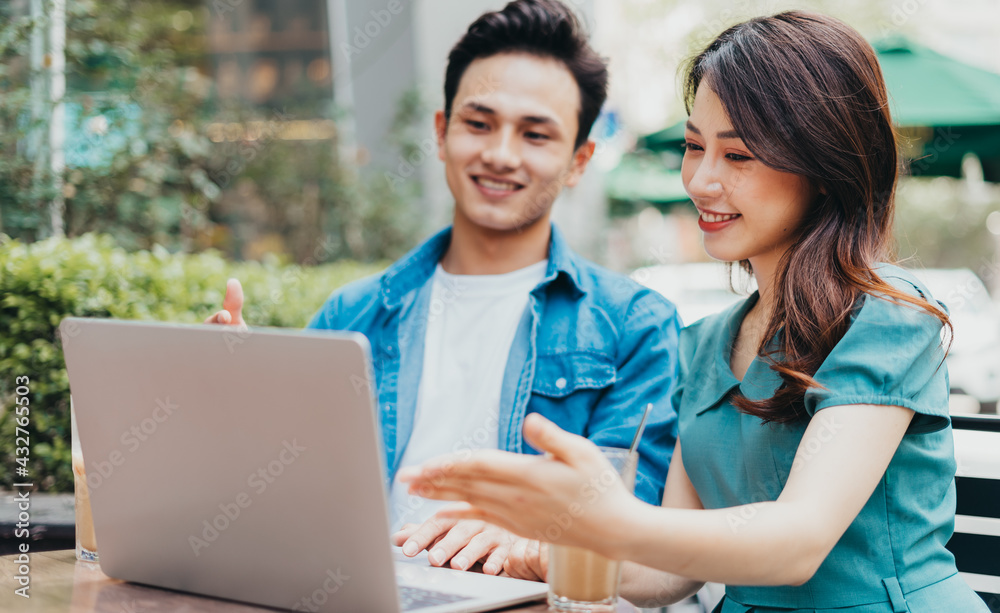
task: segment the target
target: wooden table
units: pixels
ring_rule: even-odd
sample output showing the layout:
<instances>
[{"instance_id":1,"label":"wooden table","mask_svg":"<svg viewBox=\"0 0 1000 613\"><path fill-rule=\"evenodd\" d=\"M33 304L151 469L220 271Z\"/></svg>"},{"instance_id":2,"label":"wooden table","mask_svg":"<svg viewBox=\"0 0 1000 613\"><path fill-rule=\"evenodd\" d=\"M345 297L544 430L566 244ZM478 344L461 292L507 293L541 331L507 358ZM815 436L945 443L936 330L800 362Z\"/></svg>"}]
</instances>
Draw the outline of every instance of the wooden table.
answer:
<instances>
[{"instance_id":1,"label":"wooden table","mask_svg":"<svg viewBox=\"0 0 1000 613\"><path fill-rule=\"evenodd\" d=\"M76 561L74 550L56 551L30 554L30 598L26 599L15 594L18 585L13 578L16 573L15 556L3 556L0 560L0 611L7 613L29 612L34 613L155 613L163 612L206 613L253 613L276 610L129 583L107 577L96 564ZM549 610L543 602L503 609L507 612L540 612ZM636 613L637 609L622 600L618 608L618 613Z\"/></svg>"}]
</instances>

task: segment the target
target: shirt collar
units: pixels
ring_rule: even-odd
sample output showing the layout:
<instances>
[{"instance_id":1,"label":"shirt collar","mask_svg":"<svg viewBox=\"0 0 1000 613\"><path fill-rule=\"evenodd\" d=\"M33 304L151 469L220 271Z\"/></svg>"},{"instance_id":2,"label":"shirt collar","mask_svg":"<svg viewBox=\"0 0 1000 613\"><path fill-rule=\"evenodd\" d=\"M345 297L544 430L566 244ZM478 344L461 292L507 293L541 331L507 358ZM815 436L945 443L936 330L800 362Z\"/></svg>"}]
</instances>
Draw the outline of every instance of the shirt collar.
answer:
<instances>
[{"instance_id":1,"label":"shirt collar","mask_svg":"<svg viewBox=\"0 0 1000 613\"><path fill-rule=\"evenodd\" d=\"M422 287L433 274L436 266L446 251L451 239L452 226L445 228L392 264L382 276L381 287L381 298L386 309L401 305L404 296L415 289ZM534 291L551 284L564 284L577 299L586 294L581 281L577 255L569 247L559 229L553 224L551 230L548 264L545 277Z\"/></svg>"},{"instance_id":2,"label":"shirt collar","mask_svg":"<svg viewBox=\"0 0 1000 613\"><path fill-rule=\"evenodd\" d=\"M717 406L735 389L750 400L759 401L772 397L782 382L780 375L771 368L768 361L759 357L754 358L741 381L736 379L730 364L732 348L744 318L759 298L758 292L754 292L751 296L724 312L706 332L706 340L699 345L699 353L694 356L692 363L697 365L698 373L687 378L691 383L690 398L685 402L697 416ZM771 340L771 346L776 348L781 332ZM690 394L686 385L684 395ZM775 354L775 359L780 359L780 354ZM711 369L707 374L705 368Z\"/></svg>"},{"instance_id":3,"label":"shirt collar","mask_svg":"<svg viewBox=\"0 0 1000 613\"><path fill-rule=\"evenodd\" d=\"M714 317L707 319L696 325L702 328L696 351L690 362L690 371L685 375L684 406L699 415L716 406L734 389L740 386L740 381L733 375L730 364L730 356L734 340L745 315L755 301L754 295Z\"/></svg>"},{"instance_id":4,"label":"shirt collar","mask_svg":"<svg viewBox=\"0 0 1000 613\"><path fill-rule=\"evenodd\" d=\"M538 287L543 287L562 279L561 283L565 283L566 287L575 298L580 298L587 294L581 281L581 276L579 266L580 257L572 251L559 229L552 223L549 253L549 263L545 277Z\"/></svg>"}]
</instances>

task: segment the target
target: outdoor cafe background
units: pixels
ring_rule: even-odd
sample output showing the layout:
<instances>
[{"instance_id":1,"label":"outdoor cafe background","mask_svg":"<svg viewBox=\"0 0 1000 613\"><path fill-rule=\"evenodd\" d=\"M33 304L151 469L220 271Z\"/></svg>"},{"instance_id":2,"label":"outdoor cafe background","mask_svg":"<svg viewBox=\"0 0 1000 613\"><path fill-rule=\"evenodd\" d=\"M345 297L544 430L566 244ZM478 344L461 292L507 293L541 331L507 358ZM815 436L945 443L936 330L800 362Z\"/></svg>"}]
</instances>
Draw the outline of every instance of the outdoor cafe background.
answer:
<instances>
[{"instance_id":1,"label":"outdoor cafe background","mask_svg":"<svg viewBox=\"0 0 1000 613\"><path fill-rule=\"evenodd\" d=\"M238 276L245 284L250 325L302 326L333 288L379 269L449 220L451 202L435 152L430 117L438 105L447 49L478 13L504 5L503 0L76 0L63 6L51 0L13 0L0 5L0 388L0 487L9 487L14 474L13 376L32 374L31 470L43 492L71 491L68 388L56 327L65 314L197 322L221 302L226 277ZM898 196L900 252L910 266L928 269L927 280L955 317L956 337L949 362L958 412L995 412L1000 390L1000 310L991 295L1000 293L1000 94L1000 3L990 0L869 0L790 2L737 0L570 0L592 30L596 48L611 59L612 92L595 132L599 149L582 185L565 193L554 214L577 250L660 290L678 303L687 322L736 300L721 268L704 262L694 211L681 186L678 172L684 113L675 72L680 61L732 22L793 7L826 11L854 25L877 46L912 175L901 182Z\"/></svg>"}]
</instances>

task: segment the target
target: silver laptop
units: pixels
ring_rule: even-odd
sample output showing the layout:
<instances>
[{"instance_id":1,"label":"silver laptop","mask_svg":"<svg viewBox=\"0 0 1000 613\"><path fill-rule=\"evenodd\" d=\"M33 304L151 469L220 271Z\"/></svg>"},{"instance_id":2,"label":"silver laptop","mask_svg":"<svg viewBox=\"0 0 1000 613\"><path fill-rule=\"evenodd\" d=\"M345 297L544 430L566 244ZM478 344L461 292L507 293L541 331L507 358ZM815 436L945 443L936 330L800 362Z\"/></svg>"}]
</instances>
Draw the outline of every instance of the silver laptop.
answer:
<instances>
[{"instance_id":1,"label":"silver laptop","mask_svg":"<svg viewBox=\"0 0 1000 613\"><path fill-rule=\"evenodd\" d=\"M361 334L265 329L238 331L230 327L66 318L60 328L88 481L101 569L112 578L285 609L332 612L390 612L416 610L423 613L476 612L538 599L547 592L544 584L403 562L390 543L385 476L374 408L369 344Z\"/></svg>"}]
</instances>

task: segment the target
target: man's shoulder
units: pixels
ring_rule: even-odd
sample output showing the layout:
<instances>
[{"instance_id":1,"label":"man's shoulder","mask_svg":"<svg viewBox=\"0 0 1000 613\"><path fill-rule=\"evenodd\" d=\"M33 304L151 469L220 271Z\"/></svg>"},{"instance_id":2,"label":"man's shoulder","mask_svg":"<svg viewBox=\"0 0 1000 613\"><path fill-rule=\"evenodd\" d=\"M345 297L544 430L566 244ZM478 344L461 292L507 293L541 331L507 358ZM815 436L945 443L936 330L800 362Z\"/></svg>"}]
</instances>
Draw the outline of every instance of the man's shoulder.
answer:
<instances>
[{"instance_id":1,"label":"man's shoulder","mask_svg":"<svg viewBox=\"0 0 1000 613\"><path fill-rule=\"evenodd\" d=\"M382 283L386 270L348 283L334 290L326 300L310 323L308 327L324 329L343 329L348 323L356 320L359 314L367 310L380 300Z\"/></svg>"},{"instance_id":2,"label":"man's shoulder","mask_svg":"<svg viewBox=\"0 0 1000 613\"><path fill-rule=\"evenodd\" d=\"M429 274L433 269L450 236L451 227L447 227L420 243L380 272L349 283L333 291L326 303L339 301L348 305L358 304L367 305L373 300L380 299L385 294L412 291L412 287L405 287L414 284L418 287L422 286Z\"/></svg>"},{"instance_id":3,"label":"man's shoulder","mask_svg":"<svg viewBox=\"0 0 1000 613\"><path fill-rule=\"evenodd\" d=\"M338 288L331 294L330 300L338 296L349 302L356 302L370 296L374 298L380 295L383 281L388 271L384 270L348 283Z\"/></svg>"},{"instance_id":4,"label":"man's shoulder","mask_svg":"<svg viewBox=\"0 0 1000 613\"><path fill-rule=\"evenodd\" d=\"M634 315L637 309L643 309L664 320L672 320L677 318L677 310L673 303L658 292L639 283L623 274L612 271L582 257L577 256L575 260L581 289L585 291L589 300L595 305L607 311L620 312L624 315Z\"/></svg>"}]
</instances>

